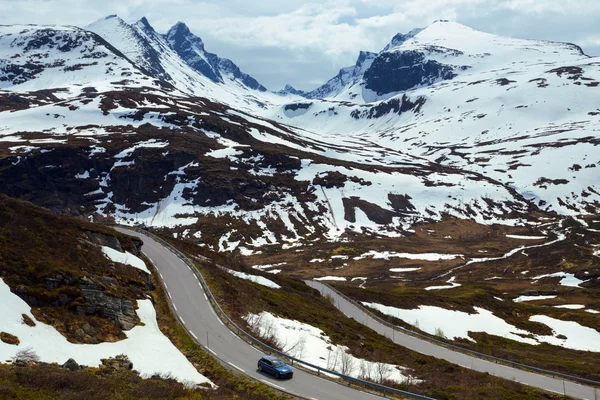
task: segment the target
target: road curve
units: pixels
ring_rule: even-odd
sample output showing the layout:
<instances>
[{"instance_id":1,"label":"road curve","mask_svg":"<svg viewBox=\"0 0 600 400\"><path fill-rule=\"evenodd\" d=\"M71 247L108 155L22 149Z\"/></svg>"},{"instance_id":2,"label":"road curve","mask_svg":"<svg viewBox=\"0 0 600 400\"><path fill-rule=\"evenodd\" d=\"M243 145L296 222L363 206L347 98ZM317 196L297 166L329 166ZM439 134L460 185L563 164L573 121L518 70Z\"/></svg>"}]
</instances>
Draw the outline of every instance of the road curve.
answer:
<instances>
[{"instance_id":1,"label":"road curve","mask_svg":"<svg viewBox=\"0 0 600 400\"><path fill-rule=\"evenodd\" d=\"M449 361L455 364L481 372L486 372L492 375L553 392L581 399L597 399L600 394L600 390L561 379L534 373L492 362L449 349L391 328L379 322L327 286L317 281L308 281L304 282L316 289L323 295L331 296L336 307L346 315L365 325L400 345L420 353Z\"/></svg>"},{"instance_id":2,"label":"road curve","mask_svg":"<svg viewBox=\"0 0 600 400\"><path fill-rule=\"evenodd\" d=\"M241 339L222 323L213 310L199 281L188 265L168 249L154 239L135 231L122 228L115 228L119 232L140 238L143 242L142 251L154 264L162 279L173 307L179 318L199 344L210 349L214 355L232 368L273 387L302 398L324 400L351 399L371 399L379 397L317 376L297 368L294 369L294 378L290 380L278 380L257 370L257 362L262 353Z\"/></svg>"}]
</instances>

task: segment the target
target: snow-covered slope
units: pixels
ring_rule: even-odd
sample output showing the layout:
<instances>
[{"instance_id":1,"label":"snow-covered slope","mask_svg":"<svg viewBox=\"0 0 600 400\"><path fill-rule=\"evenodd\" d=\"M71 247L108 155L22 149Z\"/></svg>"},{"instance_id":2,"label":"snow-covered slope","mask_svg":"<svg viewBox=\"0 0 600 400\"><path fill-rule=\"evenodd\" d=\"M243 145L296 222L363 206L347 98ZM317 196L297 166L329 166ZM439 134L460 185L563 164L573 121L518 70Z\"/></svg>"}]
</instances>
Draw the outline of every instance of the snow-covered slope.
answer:
<instances>
[{"instance_id":1,"label":"snow-covered slope","mask_svg":"<svg viewBox=\"0 0 600 400\"><path fill-rule=\"evenodd\" d=\"M484 223L523 223L537 207L568 214L597 211L600 195L596 174L600 159L596 149L600 110L593 100L598 96L599 60L586 57L573 45L510 39L477 32L458 24L442 22L397 38L373 59L365 52L360 65L341 74L350 82L334 99L306 99L279 107L260 102L272 120L256 116L257 103L193 70L145 20L127 27L114 17L99 22L110 25L116 43L141 36L155 51L162 67L177 87L189 87L215 102L176 91L132 86L129 90L76 94L61 103L32 94L0 94L0 105L11 112L3 114L0 126L0 161L4 190L15 196L32 195L23 191L23 176L44 205L78 204L87 216L113 218L122 223L140 223L179 230L186 237L212 232L204 241L221 250L318 238L337 239L350 232L398 236L416 222L438 220L447 214ZM419 54L419 60L450 68L456 77L404 91L380 95L388 99L365 104L369 74L380 58L397 54ZM64 166L51 174L70 190L70 200L46 184L43 166L59 163ZM119 45L133 60L144 54L139 47ZM389 61L390 74L402 77L395 62ZM1 49L8 59L20 51L9 47ZM223 104L242 104L245 113ZM360 88L355 102L347 99ZM66 51L62 58L79 57Z\"/></svg>"},{"instance_id":2,"label":"snow-covered slope","mask_svg":"<svg viewBox=\"0 0 600 400\"><path fill-rule=\"evenodd\" d=\"M113 47L97 35L75 27L27 25L2 25L0 29L0 89L27 91L50 89L66 89L62 92L55 92L60 96L64 96L68 93L78 93L86 86L101 88L120 86L139 87L144 85L155 86L155 80L142 72Z\"/></svg>"},{"instance_id":3,"label":"snow-covered slope","mask_svg":"<svg viewBox=\"0 0 600 400\"><path fill-rule=\"evenodd\" d=\"M200 96L250 111L257 112L271 105L289 101L290 97L285 97L269 92L251 77L243 72L231 61L205 51L203 41L191 33L185 24L179 23L172 27L166 35L156 32L145 17L133 24L129 24L114 14L88 25L86 29L96 33L112 44L134 62L154 76L171 84L180 90L191 95Z\"/></svg>"},{"instance_id":4,"label":"snow-covered slope","mask_svg":"<svg viewBox=\"0 0 600 400\"><path fill-rule=\"evenodd\" d=\"M578 46L572 44L507 38L476 31L461 24L439 21L396 45L390 45L376 57L359 82L345 87L333 98L322 100L305 100L285 105L271 112L272 119L312 131L372 141L386 147L445 165L478 172L511 186L543 208L569 214L580 212L587 207L596 207L600 199L596 168L600 166L600 155L597 150L600 112L596 99L600 98L600 58L587 57Z\"/></svg>"},{"instance_id":5,"label":"snow-covered slope","mask_svg":"<svg viewBox=\"0 0 600 400\"><path fill-rule=\"evenodd\" d=\"M228 59L218 57L216 54L210 53L205 50L203 41L191 32L185 23L179 22L169 30L165 36L172 49L176 51L190 66L216 83L226 83L226 79L236 83L243 88L257 90L261 92L267 92L265 88L253 78L249 75L241 71L237 65Z\"/></svg>"}]
</instances>

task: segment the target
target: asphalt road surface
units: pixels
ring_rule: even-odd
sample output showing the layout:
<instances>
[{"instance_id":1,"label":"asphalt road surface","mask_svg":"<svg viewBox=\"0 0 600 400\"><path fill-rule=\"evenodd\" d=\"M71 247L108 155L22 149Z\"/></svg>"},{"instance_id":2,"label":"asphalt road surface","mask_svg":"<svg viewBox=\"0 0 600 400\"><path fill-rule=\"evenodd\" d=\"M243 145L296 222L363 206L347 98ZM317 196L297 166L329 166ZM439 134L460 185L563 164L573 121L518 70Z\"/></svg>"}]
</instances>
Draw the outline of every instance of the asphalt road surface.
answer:
<instances>
[{"instance_id":1,"label":"asphalt road surface","mask_svg":"<svg viewBox=\"0 0 600 400\"><path fill-rule=\"evenodd\" d=\"M379 397L314 375L298 368L294 368L294 377L290 380L278 380L257 370L257 363L262 353L237 336L222 323L213 310L196 276L183 261L163 245L151 238L135 231L121 228L115 228L120 232L140 238L144 243L142 251L153 262L161 276L175 311L193 337L203 346L207 345L211 353L234 369L275 388L303 398L323 400L354 399L373 399Z\"/></svg>"},{"instance_id":2,"label":"asphalt road surface","mask_svg":"<svg viewBox=\"0 0 600 400\"><path fill-rule=\"evenodd\" d=\"M481 372L487 372L492 375L516 381L527 385L577 398L593 400L600 399L600 389L595 389L591 387L563 380L563 379L550 377L495 363L446 348L393 329L375 320L358 307L345 299L325 285L316 281L304 281L310 286L318 290L323 295L332 296L334 305L347 316L369 327L382 335L392 339L395 343L423 354L446 360L455 364Z\"/></svg>"}]
</instances>

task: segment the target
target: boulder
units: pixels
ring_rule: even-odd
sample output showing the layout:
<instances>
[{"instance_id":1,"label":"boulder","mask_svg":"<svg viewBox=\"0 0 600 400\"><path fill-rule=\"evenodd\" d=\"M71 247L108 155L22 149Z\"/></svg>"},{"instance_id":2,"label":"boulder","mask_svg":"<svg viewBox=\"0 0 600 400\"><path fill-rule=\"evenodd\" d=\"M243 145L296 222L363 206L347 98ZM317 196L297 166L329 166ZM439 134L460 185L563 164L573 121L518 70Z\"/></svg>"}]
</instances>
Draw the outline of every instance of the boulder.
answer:
<instances>
[{"instance_id":1,"label":"boulder","mask_svg":"<svg viewBox=\"0 0 600 400\"><path fill-rule=\"evenodd\" d=\"M62 367L71 371L77 371L83 368L73 359L71 358L65 362L62 366Z\"/></svg>"}]
</instances>

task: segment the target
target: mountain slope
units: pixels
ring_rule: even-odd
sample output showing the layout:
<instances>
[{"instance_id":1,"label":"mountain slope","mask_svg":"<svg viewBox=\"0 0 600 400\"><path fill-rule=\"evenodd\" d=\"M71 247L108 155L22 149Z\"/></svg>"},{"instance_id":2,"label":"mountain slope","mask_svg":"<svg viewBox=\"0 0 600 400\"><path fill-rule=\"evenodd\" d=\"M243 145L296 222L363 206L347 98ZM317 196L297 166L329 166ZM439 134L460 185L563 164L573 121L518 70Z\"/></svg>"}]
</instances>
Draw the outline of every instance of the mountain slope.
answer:
<instances>
[{"instance_id":1,"label":"mountain slope","mask_svg":"<svg viewBox=\"0 0 600 400\"><path fill-rule=\"evenodd\" d=\"M177 23L166 36L156 32L145 17L130 25L114 14L88 25L86 29L96 33L104 38L151 75L168 83L185 93L204 97L256 113L272 104L276 104L290 100L268 91L251 77L243 72L230 60L221 58L205 51L202 40L191 33L185 24Z\"/></svg>"},{"instance_id":2,"label":"mountain slope","mask_svg":"<svg viewBox=\"0 0 600 400\"><path fill-rule=\"evenodd\" d=\"M207 77L216 83L225 83L225 79L229 79L247 87L247 88L265 92L266 88L258 83L254 78L247 74L242 72L231 60L218 57L216 54L209 53L204 49L204 44L200 38L194 35L184 23L178 21L167 33L165 37L173 50L194 69Z\"/></svg>"},{"instance_id":3,"label":"mountain slope","mask_svg":"<svg viewBox=\"0 0 600 400\"><path fill-rule=\"evenodd\" d=\"M86 85L105 86L121 85L130 87L155 86L155 80L140 70L111 45L99 36L75 27L18 25L0 26L0 89L8 89L21 91L47 89L60 89L65 93L78 92Z\"/></svg>"},{"instance_id":4,"label":"mountain slope","mask_svg":"<svg viewBox=\"0 0 600 400\"><path fill-rule=\"evenodd\" d=\"M537 205L547 210L570 214L598 210L600 188L595 177L600 160L596 151L600 111L594 101L600 90L600 59L587 57L578 46L571 44L506 38L479 32L459 24L439 21L396 46L390 46L375 58L359 83L347 86L335 98L291 103L271 112L272 119L311 131L375 142L388 148L444 165L485 174L514 188Z\"/></svg>"}]
</instances>

